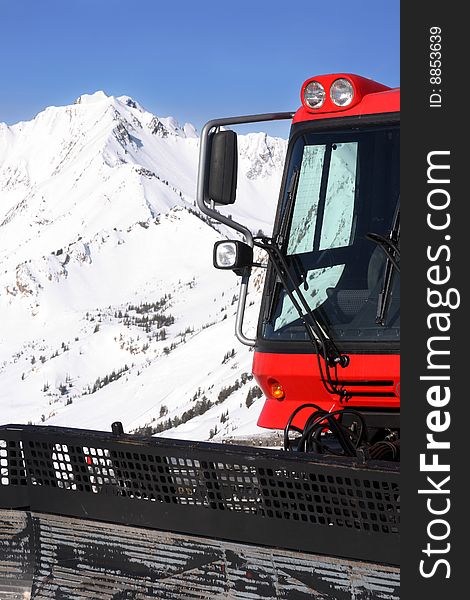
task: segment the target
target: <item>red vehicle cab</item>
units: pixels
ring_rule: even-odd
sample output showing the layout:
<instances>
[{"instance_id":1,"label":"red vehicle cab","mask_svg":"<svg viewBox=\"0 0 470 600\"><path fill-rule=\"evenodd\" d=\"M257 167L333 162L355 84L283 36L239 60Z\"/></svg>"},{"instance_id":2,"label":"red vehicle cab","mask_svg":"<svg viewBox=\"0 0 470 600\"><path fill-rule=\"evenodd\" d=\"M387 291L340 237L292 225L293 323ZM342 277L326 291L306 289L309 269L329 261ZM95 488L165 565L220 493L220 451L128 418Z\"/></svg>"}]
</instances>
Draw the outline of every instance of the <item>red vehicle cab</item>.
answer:
<instances>
[{"instance_id":1,"label":"red vehicle cab","mask_svg":"<svg viewBox=\"0 0 470 600\"><path fill-rule=\"evenodd\" d=\"M240 117L209 122L203 131L198 189L198 203L201 210L241 232L246 242L219 242L214 250L214 264L219 268L231 268L242 276L237 326L238 339L254 347L253 374L267 397L258 422L261 427L283 429L293 414L293 426L301 429L314 409L331 412L346 408L357 410L374 430L399 429L400 385L399 363L400 315L399 237L400 233L399 90L356 75L340 73L308 78L301 88L301 106L296 112ZM272 238L257 239L242 225L223 217L213 208L218 204L230 204L235 201L236 181L236 134L219 130L220 125L292 118L286 161ZM268 251L269 259L256 338L250 341L242 332L243 315L252 258L247 250L257 245Z\"/></svg>"},{"instance_id":2,"label":"red vehicle cab","mask_svg":"<svg viewBox=\"0 0 470 600\"><path fill-rule=\"evenodd\" d=\"M336 367L334 375L338 387L346 391L344 398L330 394L322 383L318 366L297 315L289 315L289 299L276 287L275 276L268 274L259 325L253 365L253 372L267 399L258 422L263 427L282 429L297 405L314 402L330 412L344 406L359 408L377 421L389 422L392 414L398 415L400 402L399 339L399 273L389 267L387 288L387 255L367 234L377 234L386 238L399 235L399 91L355 75L339 74L308 79L302 86L302 105L294 116L274 236L283 235L286 258L303 282L305 296L336 344L350 359L347 368ZM289 181L298 174L290 210L288 194ZM303 412L294 423L301 426L308 415ZM336 95L331 91L336 82Z\"/></svg>"}]
</instances>

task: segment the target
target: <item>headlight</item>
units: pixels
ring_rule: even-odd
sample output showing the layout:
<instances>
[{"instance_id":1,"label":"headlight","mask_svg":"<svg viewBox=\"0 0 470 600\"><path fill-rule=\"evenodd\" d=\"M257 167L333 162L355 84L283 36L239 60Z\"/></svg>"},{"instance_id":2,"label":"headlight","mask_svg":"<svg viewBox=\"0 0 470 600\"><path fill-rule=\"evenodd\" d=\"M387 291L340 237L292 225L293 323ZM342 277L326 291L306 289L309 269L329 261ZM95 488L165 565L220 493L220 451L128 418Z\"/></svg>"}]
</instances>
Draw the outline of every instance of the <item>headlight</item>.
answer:
<instances>
[{"instance_id":1,"label":"headlight","mask_svg":"<svg viewBox=\"0 0 470 600\"><path fill-rule=\"evenodd\" d=\"M341 107L348 106L352 102L354 95L354 90L353 86L349 80L341 78L333 82L330 88L330 96L333 103L337 106Z\"/></svg>"},{"instance_id":2,"label":"headlight","mask_svg":"<svg viewBox=\"0 0 470 600\"><path fill-rule=\"evenodd\" d=\"M311 108L317 109L321 107L324 103L326 96L325 90L323 86L320 82L316 81L312 81L304 88L304 100L307 105Z\"/></svg>"},{"instance_id":3,"label":"headlight","mask_svg":"<svg viewBox=\"0 0 470 600\"><path fill-rule=\"evenodd\" d=\"M253 264L253 248L240 240L227 240L214 243L213 260L214 267L221 269L231 269L238 275L242 275L245 268L251 267Z\"/></svg>"},{"instance_id":4,"label":"headlight","mask_svg":"<svg viewBox=\"0 0 470 600\"><path fill-rule=\"evenodd\" d=\"M214 261L215 265L219 268L231 268L235 265L237 257L237 250L235 242L231 241L223 242L217 245L214 249Z\"/></svg>"}]
</instances>

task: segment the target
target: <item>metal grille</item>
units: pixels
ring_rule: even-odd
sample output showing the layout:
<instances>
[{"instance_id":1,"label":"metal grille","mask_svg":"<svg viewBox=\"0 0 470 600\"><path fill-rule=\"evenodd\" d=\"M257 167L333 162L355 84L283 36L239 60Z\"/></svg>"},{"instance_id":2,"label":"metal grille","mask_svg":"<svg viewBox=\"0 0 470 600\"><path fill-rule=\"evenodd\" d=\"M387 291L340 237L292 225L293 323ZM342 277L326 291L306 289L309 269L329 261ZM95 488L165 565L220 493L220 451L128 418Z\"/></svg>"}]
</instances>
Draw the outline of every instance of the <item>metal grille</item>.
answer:
<instances>
[{"instance_id":1,"label":"metal grille","mask_svg":"<svg viewBox=\"0 0 470 600\"><path fill-rule=\"evenodd\" d=\"M352 528L359 530L398 534L399 496L398 483L364 478L319 473L292 471L277 471L260 469L260 486L265 497L266 515L272 517L297 520L322 525Z\"/></svg>"},{"instance_id":2,"label":"metal grille","mask_svg":"<svg viewBox=\"0 0 470 600\"><path fill-rule=\"evenodd\" d=\"M153 523L157 526L181 531L181 527L198 527L198 514L207 527L209 514L221 537L233 538L240 526L252 530L281 527L284 539L293 533L323 530L326 536L334 529L339 538L349 531L368 536L376 534L398 542L399 520L399 486L397 470L383 466L358 465L347 459L340 461L314 455L294 455L284 452L151 438L147 440L67 429L26 427L22 430L0 428L0 459L1 463L0 506L2 494L1 489L30 486L36 490L34 498L45 507L58 505L58 513L78 516L75 511L82 510L86 518L96 518L94 507L99 511L106 505L106 520L136 525ZM239 517L238 521L231 520L230 515ZM197 519L194 526L188 517Z\"/></svg>"},{"instance_id":3,"label":"metal grille","mask_svg":"<svg viewBox=\"0 0 470 600\"><path fill-rule=\"evenodd\" d=\"M0 486L11 485L27 485L27 477L25 467L22 442L18 440L4 439L0 439Z\"/></svg>"}]
</instances>

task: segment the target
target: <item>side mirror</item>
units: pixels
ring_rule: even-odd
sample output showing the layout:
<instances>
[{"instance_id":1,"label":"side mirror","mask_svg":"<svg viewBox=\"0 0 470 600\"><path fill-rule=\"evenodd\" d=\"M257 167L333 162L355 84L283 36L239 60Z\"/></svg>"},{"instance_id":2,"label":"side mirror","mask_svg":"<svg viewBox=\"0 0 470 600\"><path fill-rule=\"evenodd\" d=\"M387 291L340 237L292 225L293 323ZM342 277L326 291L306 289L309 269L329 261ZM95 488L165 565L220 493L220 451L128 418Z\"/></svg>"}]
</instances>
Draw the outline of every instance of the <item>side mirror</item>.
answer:
<instances>
[{"instance_id":1,"label":"side mirror","mask_svg":"<svg viewBox=\"0 0 470 600\"><path fill-rule=\"evenodd\" d=\"M211 149L209 179L208 192L209 199L217 204L224 205L234 204L236 196L238 157L237 140L237 136L234 131L229 130L225 131L219 131L214 134L211 139Z\"/></svg>"},{"instance_id":2,"label":"side mirror","mask_svg":"<svg viewBox=\"0 0 470 600\"><path fill-rule=\"evenodd\" d=\"M244 269L252 266L253 262L253 248L245 243L238 240L234 241L230 240L228 241L219 241L215 243L213 254L213 263L215 268L222 269L231 269L238 275L242 275Z\"/></svg>"}]
</instances>

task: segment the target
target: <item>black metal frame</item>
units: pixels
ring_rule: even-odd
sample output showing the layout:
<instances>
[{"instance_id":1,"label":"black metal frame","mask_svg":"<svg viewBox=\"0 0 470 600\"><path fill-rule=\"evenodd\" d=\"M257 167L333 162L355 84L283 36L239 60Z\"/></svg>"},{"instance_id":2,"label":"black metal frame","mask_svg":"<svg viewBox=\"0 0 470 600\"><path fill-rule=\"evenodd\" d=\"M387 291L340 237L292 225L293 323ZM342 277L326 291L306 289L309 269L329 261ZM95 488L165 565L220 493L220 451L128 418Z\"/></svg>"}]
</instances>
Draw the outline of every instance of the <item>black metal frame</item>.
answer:
<instances>
[{"instance_id":1,"label":"black metal frame","mask_svg":"<svg viewBox=\"0 0 470 600\"><path fill-rule=\"evenodd\" d=\"M0 507L20 509L187 534L393 565L399 565L399 468L391 463L370 462L362 465L355 459L288 453L276 450L133 436L64 428L11 425L0 427Z\"/></svg>"}]
</instances>

